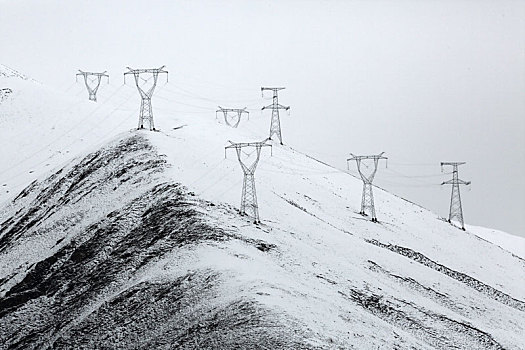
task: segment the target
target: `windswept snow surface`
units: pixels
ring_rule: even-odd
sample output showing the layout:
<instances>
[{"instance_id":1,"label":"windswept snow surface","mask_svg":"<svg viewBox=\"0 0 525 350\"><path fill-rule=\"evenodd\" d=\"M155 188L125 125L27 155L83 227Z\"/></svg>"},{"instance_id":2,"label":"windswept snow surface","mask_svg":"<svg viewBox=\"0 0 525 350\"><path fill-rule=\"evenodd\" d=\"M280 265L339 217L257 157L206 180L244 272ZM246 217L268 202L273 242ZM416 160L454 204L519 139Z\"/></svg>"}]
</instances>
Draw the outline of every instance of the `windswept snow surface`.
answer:
<instances>
[{"instance_id":1,"label":"windswept snow surface","mask_svg":"<svg viewBox=\"0 0 525 350\"><path fill-rule=\"evenodd\" d=\"M269 115L242 120L237 129L230 128L212 112L187 114L177 112L181 97L172 94L169 85L159 86L152 100L158 132L129 130L136 125L137 92L127 86L115 87L94 105L78 90L62 94L22 79L0 78L0 85L14 89L10 99L0 104L0 135L10 146L2 150L0 176L3 206L0 212L0 327L9 330L0 336L5 348L58 348L137 347L174 348L467 349L525 349L525 260L491 243L442 221L434 213L380 189L374 188L378 224L358 214L362 187L360 179L319 162L291 146L272 142L273 150L264 149L255 176L262 226L253 225L251 218L238 215L243 175L235 151L223 152L228 140L235 142L261 141L267 137ZM242 155L248 163L255 155L248 149ZM286 143L286 116L282 115L283 136ZM14 199L20 190L36 179L32 185Z\"/></svg>"},{"instance_id":2,"label":"windswept snow surface","mask_svg":"<svg viewBox=\"0 0 525 350\"><path fill-rule=\"evenodd\" d=\"M82 82L72 83L67 93L58 92L32 80L17 72L0 64L0 88L8 88L12 90L8 97L0 101L0 136L2 143L0 158L2 165L0 169L0 202L17 193L29 183L57 166L62 165L76 155L95 146L101 146L120 132L130 129L135 122L138 108L136 88L129 85L114 86L102 83L98 93L100 103L88 102L88 94Z\"/></svg>"},{"instance_id":3,"label":"windswept snow surface","mask_svg":"<svg viewBox=\"0 0 525 350\"><path fill-rule=\"evenodd\" d=\"M493 243L506 250L524 259L525 259L525 238L517 236L501 231L477 226L467 225L466 226L467 231L470 232L483 239Z\"/></svg>"}]
</instances>

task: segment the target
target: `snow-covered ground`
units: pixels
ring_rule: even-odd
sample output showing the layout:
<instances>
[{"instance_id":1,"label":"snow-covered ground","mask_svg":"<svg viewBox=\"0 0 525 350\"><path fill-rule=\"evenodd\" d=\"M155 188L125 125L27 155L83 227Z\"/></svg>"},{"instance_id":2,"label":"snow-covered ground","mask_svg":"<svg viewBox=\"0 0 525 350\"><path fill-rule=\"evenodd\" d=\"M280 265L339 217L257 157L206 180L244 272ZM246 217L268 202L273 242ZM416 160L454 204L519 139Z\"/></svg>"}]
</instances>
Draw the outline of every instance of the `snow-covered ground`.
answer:
<instances>
[{"instance_id":1,"label":"snow-covered ground","mask_svg":"<svg viewBox=\"0 0 525 350\"><path fill-rule=\"evenodd\" d=\"M470 225L466 225L467 231L472 233L481 238L487 241L491 242L508 251L524 259L525 259L525 238L517 236L501 231L493 229Z\"/></svg>"},{"instance_id":2,"label":"snow-covered ground","mask_svg":"<svg viewBox=\"0 0 525 350\"><path fill-rule=\"evenodd\" d=\"M80 83L65 93L50 91L43 86L17 77L0 77L0 87L10 87L14 93L0 105L0 136L7 146L0 153L1 200L5 203L35 179L42 179L65 165L71 168L71 158L99 148L110 140L125 139L133 135L143 136L172 167L163 170L163 177L184 186L198 197L216 205L201 208L210 224L241 236L243 240L229 240L217 245L199 245L191 249L173 251L139 271L141 280L173 279L193 270L215 270L228 277L220 294L224 298L232 295L251 300L292 318L302 325L310 345L324 348L389 349L394 348L440 349L458 347L464 349L524 349L525 307L524 263L522 250L515 250L520 238L511 242L508 236L490 237L489 230L470 227L465 232L439 219L436 214L381 189L374 188L378 224L359 214L362 184L360 179L320 162L289 145L272 142L272 150L264 148L255 175L262 225L254 226L250 218L238 216L233 209L239 207L243 176L235 151L223 149L230 142L262 141L268 136L269 114L242 120L236 130L228 126L212 112L186 115L176 111L177 98L170 93L169 85L159 85L153 100L157 132L135 131L139 98L134 86L101 86L98 104L87 101L87 95ZM36 249L29 256L36 261L52 254L38 236L24 243L24 249ZM0 253L1 279L13 273L15 248ZM270 247L267 252L244 243L262 241ZM243 156L248 163L255 153L247 149ZM25 258L17 257L19 265Z\"/></svg>"},{"instance_id":3,"label":"snow-covered ground","mask_svg":"<svg viewBox=\"0 0 525 350\"><path fill-rule=\"evenodd\" d=\"M138 109L136 88L130 85L117 86L102 84L98 93L100 103L88 102L88 94L82 81L74 83L63 92L49 88L5 67L0 64L0 88L6 87L11 89L12 93L0 103L0 136L3 146L0 150L0 159L2 163L0 170L0 201L6 200L35 179L47 173L52 169L64 164L74 156L97 145L102 145L120 132L130 129L135 123Z\"/></svg>"}]
</instances>

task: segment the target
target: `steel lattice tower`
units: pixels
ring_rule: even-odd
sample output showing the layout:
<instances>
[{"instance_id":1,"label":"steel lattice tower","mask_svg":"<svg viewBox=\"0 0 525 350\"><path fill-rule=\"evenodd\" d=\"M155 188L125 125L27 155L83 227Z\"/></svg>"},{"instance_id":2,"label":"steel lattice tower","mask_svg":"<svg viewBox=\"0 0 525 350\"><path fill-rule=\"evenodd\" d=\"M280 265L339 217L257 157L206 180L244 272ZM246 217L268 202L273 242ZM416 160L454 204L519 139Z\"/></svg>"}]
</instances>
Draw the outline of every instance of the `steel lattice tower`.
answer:
<instances>
[{"instance_id":1,"label":"steel lattice tower","mask_svg":"<svg viewBox=\"0 0 525 350\"><path fill-rule=\"evenodd\" d=\"M271 140L272 136L276 134L281 144L283 144L282 140L282 136L280 122L279 110L282 109L289 111L290 107L281 105L278 102L278 91L286 88L282 87L277 88L263 87L260 88L263 95L265 90L269 90L273 91L273 104L263 107L262 106L262 110L269 108L273 109L272 110L272 114L269 139Z\"/></svg>"},{"instance_id":2,"label":"steel lattice tower","mask_svg":"<svg viewBox=\"0 0 525 350\"><path fill-rule=\"evenodd\" d=\"M100 86L101 81L103 77L107 77L108 79L108 85L109 83L109 76L105 71L101 73L87 72L85 72L81 70L78 71L80 72L76 74L76 81L78 81L78 76L81 75L83 76L86 87L88 91L89 96L89 100L97 102L96 94ZM94 87L91 87L88 82L88 80L92 83L94 83Z\"/></svg>"},{"instance_id":3,"label":"steel lattice tower","mask_svg":"<svg viewBox=\"0 0 525 350\"><path fill-rule=\"evenodd\" d=\"M224 115L224 119L227 125L231 126L231 127L235 128L239 125L242 115L242 114L246 113L249 120L249 113L246 109L248 108L246 107L242 109L237 109L223 108L220 106L217 107L219 108L216 112L216 119L217 117L217 113L221 111ZM231 124L228 118L229 114L230 113L236 113L237 115L237 119L235 123Z\"/></svg>"},{"instance_id":4,"label":"steel lattice tower","mask_svg":"<svg viewBox=\"0 0 525 350\"><path fill-rule=\"evenodd\" d=\"M378 155L364 156L356 156L351 153L351 158L347 159L347 165L348 161L355 160L357 164L358 171L363 182L363 188L360 215L367 215L367 211L372 218L371 222L378 222L375 211L374 201L372 187L373 187L372 183L376 174L379 160L382 159L388 159L383 156L384 151ZM370 175L366 175L361 171L361 164L362 160L373 160L374 164L374 168Z\"/></svg>"},{"instance_id":5,"label":"steel lattice tower","mask_svg":"<svg viewBox=\"0 0 525 350\"><path fill-rule=\"evenodd\" d=\"M251 215L254 219L254 224L259 224L260 222L257 199L256 193L254 173L260 158L261 148L267 146L271 147L271 145L265 143L266 140L262 142L242 143L234 143L230 141L231 145L225 147L225 158L227 149L234 148L236 151L238 159L244 174L240 210L240 215L248 215L247 211L251 212ZM243 148L249 148L255 148L256 157L252 164L248 166L243 161L241 157L241 152Z\"/></svg>"},{"instance_id":6,"label":"steel lattice tower","mask_svg":"<svg viewBox=\"0 0 525 350\"><path fill-rule=\"evenodd\" d=\"M159 73L165 73L168 80L168 71L164 70L165 65L161 67L154 69L134 69L127 67L129 71L124 74L124 84L125 82L125 78L127 74L133 74L136 84L136 85L141 97L141 102L139 118L138 125L138 129L144 128L143 124L145 120L148 121L150 130L155 130L154 122L153 117L153 112L151 100L154 91L157 83ZM146 91L142 89L139 83L139 79L141 74L150 74L153 79L153 83L149 90Z\"/></svg>"},{"instance_id":7,"label":"steel lattice tower","mask_svg":"<svg viewBox=\"0 0 525 350\"><path fill-rule=\"evenodd\" d=\"M451 223L454 219L458 221L461 225L461 229L465 231L464 224L464 220L463 216L461 200L460 191L460 185L468 185L472 182L459 179L458 174L458 166L466 163L464 162L441 162L441 167L443 170L443 166L453 166L453 178L450 180L442 182L441 185L450 184L452 185L451 199L450 206L448 222Z\"/></svg>"}]
</instances>

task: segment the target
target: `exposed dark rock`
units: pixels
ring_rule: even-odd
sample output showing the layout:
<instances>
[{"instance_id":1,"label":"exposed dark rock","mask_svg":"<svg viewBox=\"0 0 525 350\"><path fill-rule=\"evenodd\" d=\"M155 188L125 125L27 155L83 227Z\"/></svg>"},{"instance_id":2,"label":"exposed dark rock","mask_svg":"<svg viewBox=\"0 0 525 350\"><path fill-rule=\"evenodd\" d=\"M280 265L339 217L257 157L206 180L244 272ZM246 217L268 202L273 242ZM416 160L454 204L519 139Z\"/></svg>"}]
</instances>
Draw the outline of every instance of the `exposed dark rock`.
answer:
<instances>
[{"instance_id":1,"label":"exposed dark rock","mask_svg":"<svg viewBox=\"0 0 525 350\"><path fill-rule=\"evenodd\" d=\"M6 292L0 298L0 349L108 349L152 348L157 349L311 349L301 341L301 327L285 316L278 315L254 301L234 295L221 295L220 288L225 282L218 271L207 270L181 271L181 277L147 279L149 269L158 261L197 244L217 244L232 239L239 239L241 235L209 224L201 210L206 204L182 187L159 176L166 167L165 162L142 137L131 136L111 146L90 154L69 169L59 171L41 183L32 183L10 203L12 216L3 219L0 229L0 252L5 252L18 242L36 235L57 237L50 246L49 255L20 272L26 274L10 283L12 276L0 279L0 289ZM89 214L82 209L87 200L96 202L103 208L102 215L86 218ZM269 251L276 246L260 240L244 241L262 251ZM123 193L124 202L107 200L106 196L114 191ZM140 276L147 276L143 282Z\"/></svg>"},{"instance_id":2,"label":"exposed dark rock","mask_svg":"<svg viewBox=\"0 0 525 350\"><path fill-rule=\"evenodd\" d=\"M375 240L367 240L367 242L379 247L384 248L404 256L421 264L446 275L456 280L501 303L519 310L525 311L525 302L514 298L509 295L466 274L453 270L442 264L435 262L424 255L409 248L389 244L385 244Z\"/></svg>"},{"instance_id":3,"label":"exposed dark rock","mask_svg":"<svg viewBox=\"0 0 525 350\"><path fill-rule=\"evenodd\" d=\"M451 319L444 315L436 314L417 306L412 303L401 300L389 300L380 295L365 291L361 291L356 289L352 289L347 291L339 291L340 294L352 300L366 310L377 317L401 329L414 335L436 349L484 349L503 350L504 348L487 333L463 322Z\"/></svg>"}]
</instances>

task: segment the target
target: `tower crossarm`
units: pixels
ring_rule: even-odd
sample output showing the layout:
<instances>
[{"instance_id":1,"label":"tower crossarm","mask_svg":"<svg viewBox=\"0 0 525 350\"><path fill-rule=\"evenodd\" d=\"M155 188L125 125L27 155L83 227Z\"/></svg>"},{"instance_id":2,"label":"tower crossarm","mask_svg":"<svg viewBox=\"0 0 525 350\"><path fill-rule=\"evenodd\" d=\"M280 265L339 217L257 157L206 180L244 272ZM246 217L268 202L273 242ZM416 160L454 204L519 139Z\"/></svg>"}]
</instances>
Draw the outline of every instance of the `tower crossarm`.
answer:
<instances>
[{"instance_id":1,"label":"tower crossarm","mask_svg":"<svg viewBox=\"0 0 525 350\"><path fill-rule=\"evenodd\" d=\"M441 183L441 185L452 184L452 185L456 184L465 185L470 185L471 183L471 181L466 181L459 179L450 179L452 180L448 180Z\"/></svg>"},{"instance_id":2,"label":"tower crossarm","mask_svg":"<svg viewBox=\"0 0 525 350\"><path fill-rule=\"evenodd\" d=\"M370 159L389 159L386 157L382 155L386 152L382 152L378 155L371 155L361 156L357 156L351 153L349 154L353 157L347 159L347 161L355 160Z\"/></svg>"},{"instance_id":3,"label":"tower crossarm","mask_svg":"<svg viewBox=\"0 0 525 350\"><path fill-rule=\"evenodd\" d=\"M356 161L357 165L358 171L363 181L364 181L370 184L372 183L374 178L377 171L378 163L380 159L388 159L387 157L383 156L384 152L382 152L378 155L357 156L351 153L350 153L352 157L347 159L347 162L354 160ZM361 161L363 160L373 160L374 162L374 168L371 174L368 175L368 176L364 174L361 170ZM349 164L348 167L349 169Z\"/></svg>"},{"instance_id":4,"label":"tower crossarm","mask_svg":"<svg viewBox=\"0 0 525 350\"><path fill-rule=\"evenodd\" d=\"M265 140L261 142L235 143L229 140L230 144L230 145L225 147L225 158L226 156L226 152L227 150L232 148L236 150L237 152L238 158L240 163L243 168L244 169L249 170L253 169L254 170L249 172L253 172L255 169L255 167L258 162L260 154L260 151L262 147L268 147L272 148L272 145L265 142L268 140ZM255 147L257 152L257 157L253 164L250 166L245 166L244 162L241 160L240 155L242 148L246 148L247 147Z\"/></svg>"},{"instance_id":5,"label":"tower crossarm","mask_svg":"<svg viewBox=\"0 0 525 350\"><path fill-rule=\"evenodd\" d=\"M109 79L109 74L108 76L107 71L97 73L95 72L89 72L83 71L79 69L79 73L76 74L76 76L83 75L89 75L93 76L108 77Z\"/></svg>"},{"instance_id":6,"label":"tower crossarm","mask_svg":"<svg viewBox=\"0 0 525 350\"><path fill-rule=\"evenodd\" d=\"M230 142L230 145L226 146L225 149L243 147L272 147L272 145L266 143L267 139L266 140L259 142L238 143L235 143L231 141L227 141Z\"/></svg>"},{"instance_id":7,"label":"tower crossarm","mask_svg":"<svg viewBox=\"0 0 525 350\"><path fill-rule=\"evenodd\" d=\"M126 81L126 75L132 74L137 77L141 74L143 73L147 73L156 74L158 77L158 74L165 73L168 80L168 71L164 69L166 67L164 66L163 66L159 68L134 69L129 67L126 67L129 71L124 73L124 84Z\"/></svg>"},{"instance_id":8,"label":"tower crossarm","mask_svg":"<svg viewBox=\"0 0 525 350\"><path fill-rule=\"evenodd\" d=\"M442 162L440 163L442 167L445 166L457 166L462 165L467 163L465 162Z\"/></svg>"},{"instance_id":9,"label":"tower crossarm","mask_svg":"<svg viewBox=\"0 0 525 350\"><path fill-rule=\"evenodd\" d=\"M267 91L267 90L276 92L277 91L285 89L285 87L261 87L261 92Z\"/></svg>"},{"instance_id":10,"label":"tower crossarm","mask_svg":"<svg viewBox=\"0 0 525 350\"><path fill-rule=\"evenodd\" d=\"M159 68L154 68L138 69L134 69L129 67L125 67L128 69L128 72L125 72L124 75L129 74L151 73L168 73L168 71L164 69L165 67L166 66L162 66Z\"/></svg>"},{"instance_id":11,"label":"tower crossarm","mask_svg":"<svg viewBox=\"0 0 525 350\"><path fill-rule=\"evenodd\" d=\"M245 113L249 113L249 111L247 111L247 107L241 108L236 108L238 109L232 108L224 108L220 106L218 106L219 109L215 112L228 112Z\"/></svg>"},{"instance_id":12,"label":"tower crossarm","mask_svg":"<svg viewBox=\"0 0 525 350\"><path fill-rule=\"evenodd\" d=\"M286 106L279 104L273 105L275 104L270 104L270 105L262 107L261 110L270 109L280 109L289 110L290 108L290 106Z\"/></svg>"}]
</instances>

